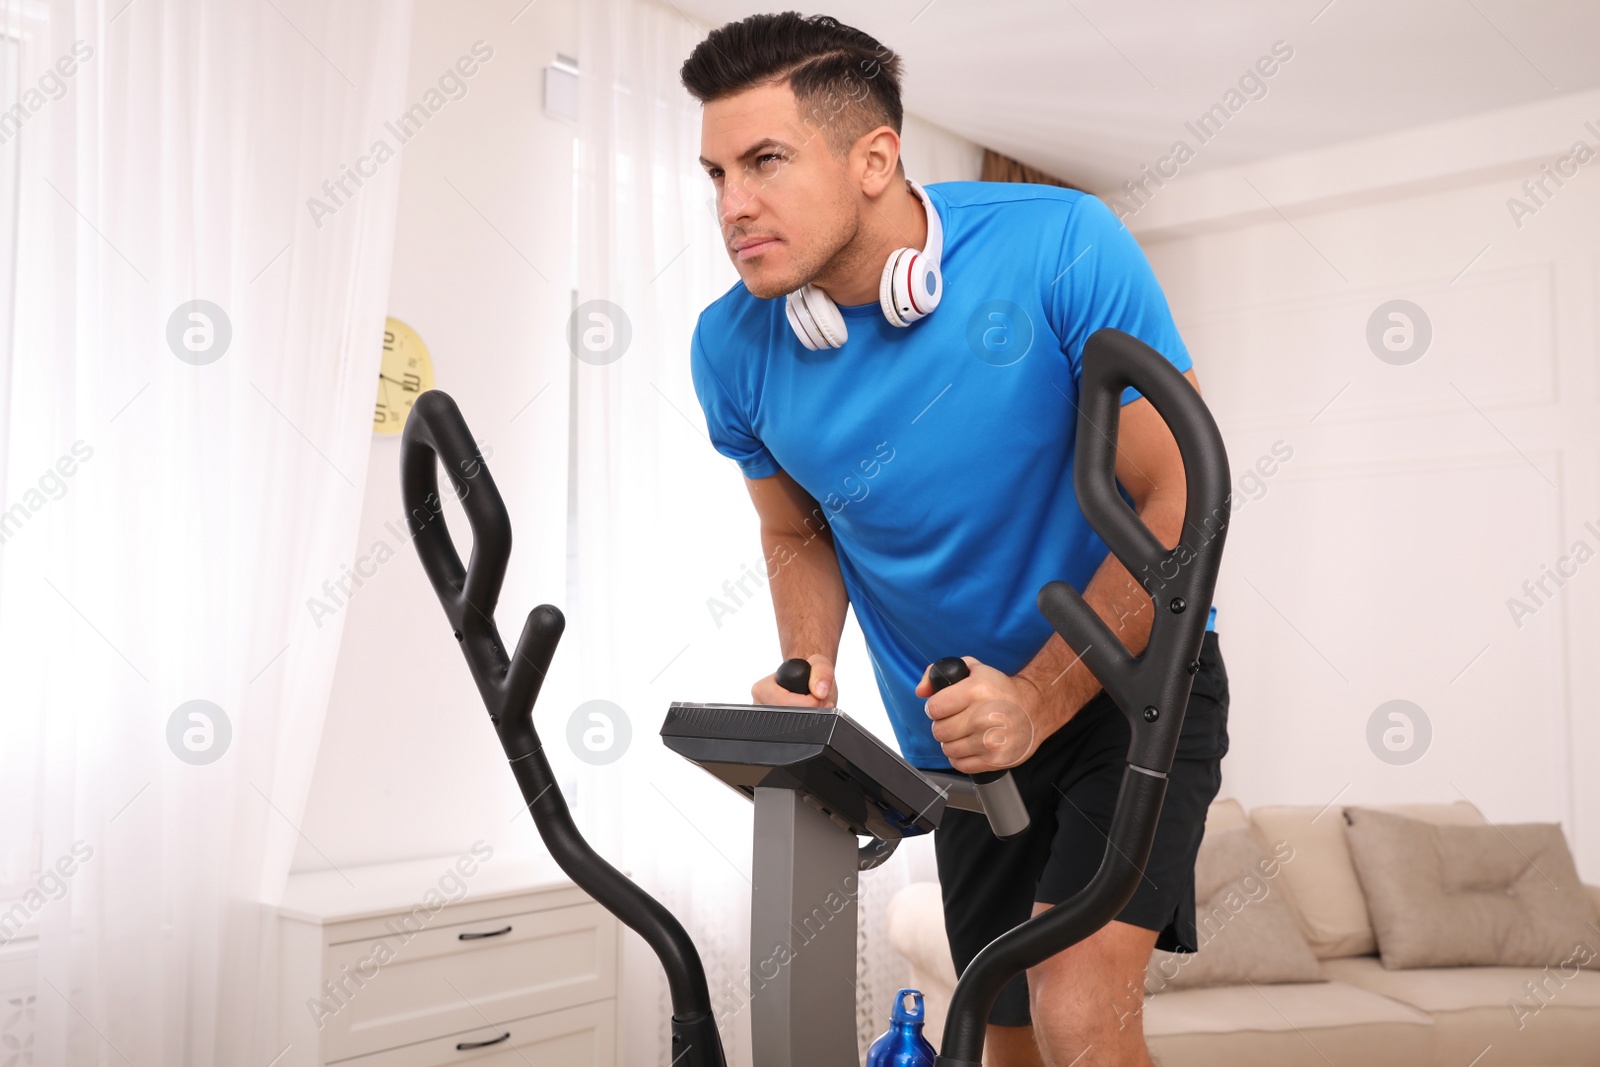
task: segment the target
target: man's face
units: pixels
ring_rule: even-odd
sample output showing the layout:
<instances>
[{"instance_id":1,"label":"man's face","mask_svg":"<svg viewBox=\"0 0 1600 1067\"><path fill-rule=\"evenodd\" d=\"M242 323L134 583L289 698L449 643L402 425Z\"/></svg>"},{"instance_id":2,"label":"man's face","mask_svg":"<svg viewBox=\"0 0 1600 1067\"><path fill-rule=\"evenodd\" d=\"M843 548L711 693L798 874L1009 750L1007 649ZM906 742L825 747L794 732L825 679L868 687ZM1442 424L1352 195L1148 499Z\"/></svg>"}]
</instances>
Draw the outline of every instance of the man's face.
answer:
<instances>
[{"instance_id":1,"label":"man's face","mask_svg":"<svg viewBox=\"0 0 1600 1067\"><path fill-rule=\"evenodd\" d=\"M786 84L752 89L705 105L703 115L701 161L713 181L723 241L747 289L759 299L782 296L813 280L858 233L860 194L848 179L847 162L832 155L819 125L802 123L794 96Z\"/></svg>"}]
</instances>

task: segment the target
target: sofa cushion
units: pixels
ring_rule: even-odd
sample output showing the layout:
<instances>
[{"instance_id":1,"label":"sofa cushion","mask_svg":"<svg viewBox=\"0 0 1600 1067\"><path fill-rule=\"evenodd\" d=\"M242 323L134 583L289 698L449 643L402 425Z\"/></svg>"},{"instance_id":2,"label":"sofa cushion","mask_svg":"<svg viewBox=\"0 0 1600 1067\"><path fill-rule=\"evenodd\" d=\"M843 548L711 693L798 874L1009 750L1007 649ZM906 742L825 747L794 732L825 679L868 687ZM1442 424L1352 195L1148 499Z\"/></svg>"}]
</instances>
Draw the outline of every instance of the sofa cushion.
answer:
<instances>
[{"instance_id":1,"label":"sofa cushion","mask_svg":"<svg viewBox=\"0 0 1600 1067\"><path fill-rule=\"evenodd\" d=\"M1253 809L1250 816L1260 844L1271 854L1281 845L1288 844L1291 858L1284 863L1282 879L1313 953L1322 959L1373 954L1376 943L1360 885L1348 850L1341 807L1327 806L1270 806ZM1469 803L1462 801L1446 804L1393 805L1380 809L1436 823L1456 825L1486 825L1483 815Z\"/></svg>"},{"instance_id":2,"label":"sofa cushion","mask_svg":"<svg viewBox=\"0 0 1600 1067\"><path fill-rule=\"evenodd\" d=\"M1366 956L1324 961L1325 972L1336 981L1377 993L1429 1013L1434 1020L1436 1047L1433 1063L1464 1067L1481 1055L1475 1067L1536 1064L1600 1064L1600 973L1572 968L1463 967L1404 970L1387 970L1376 957Z\"/></svg>"},{"instance_id":3,"label":"sofa cushion","mask_svg":"<svg viewBox=\"0 0 1600 1067\"><path fill-rule=\"evenodd\" d=\"M1283 868L1278 859L1264 856L1248 826L1214 831L1209 824L1197 854L1195 869L1196 923L1199 953L1153 952L1146 970L1146 992L1246 983L1321 982L1321 968L1301 933L1295 915L1286 904L1277 880Z\"/></svg>"},{"instance_id":4,"label":"sofa cushion","mask_svg":"<svg viewBox=\"0 0 1600 1067\"><path fill-rule=\"evenodd\" d=\"M1594 965L1600 956L1587 942L1595 915L1558 824L1439 826L1387 812L1355 807L1346 810L1347 838L1385 968L1497 965L1505 966Z\"/></svg>"},{"instance_id":5,"label":"sofa cushion","mask_svg":"<svg viewBox=\"0 0 1600 1067\"><path fill-rule=\"evenodd\" d=\"M1432 1062L1432 1020L1421 1011L1383 996L1335 981L1315 984L1236 986L1164 991L1147 999L1143 1008L1144 1031L1150 1051L1157 1062L1185 1067L1290 1067L1302 1064L1318 1067L1416 1067Z\"/></svg>"}]
</instances>

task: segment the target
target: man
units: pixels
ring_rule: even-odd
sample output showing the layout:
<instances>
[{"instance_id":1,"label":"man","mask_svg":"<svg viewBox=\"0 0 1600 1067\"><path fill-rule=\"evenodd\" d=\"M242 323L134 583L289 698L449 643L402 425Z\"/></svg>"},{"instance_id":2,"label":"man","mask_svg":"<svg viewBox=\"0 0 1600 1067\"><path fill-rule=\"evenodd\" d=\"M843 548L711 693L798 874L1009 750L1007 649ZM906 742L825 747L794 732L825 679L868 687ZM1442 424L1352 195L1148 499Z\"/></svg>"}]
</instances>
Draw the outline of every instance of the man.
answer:
<instances>
[{"instance_id":1,"label":"man","mask_svg":"<svg viewBox=\"0 0 1600 1067\"><path fill-rule=\"evenodd\" d=\"M1031 831L1013 842L995 840L982 816L948 809L934 837L948 933L958 971L993 937L1083 888L1100 862L1128 746L1128 722L1034 606L1038 589L1053 578L1071 582L1136 655L1150 634L1152 601L1087 525L1071 487L1082 344L1098 328L1113 326L1142 339L1196 380L1165 300L1138 245L1100 200L1074 191L1028 184L949 183L918 190L900 166L900 59L869 36L827 18L790 14L757 16L716 29L683 64L682 82L704 106L701 162L716 188L721 227L741 282L702 313L690 348L693 379L715 448L739 463L760 522L783 656L812 663L810 695L793 695L765 676L751 690L757 703L837 706L834 665L847 607L854 606L901 750L915 766L971 773L1010 766L1032 815ZM1227 678L1209 622L1150 865L1131 904L1104 929L1010 983L989 1019L987 1064L1149 1065L1140 1024L1144 974L1153 947L1195 951L1193 864L1226 745ZM1181 458L1160 416L1130 388L1124 398L1116 475L1144 521L1170 548L1179 538L1186 493ZM960 653L972 675L934 695L926 675L929 663Z\"/></svg>"}]
</instances>

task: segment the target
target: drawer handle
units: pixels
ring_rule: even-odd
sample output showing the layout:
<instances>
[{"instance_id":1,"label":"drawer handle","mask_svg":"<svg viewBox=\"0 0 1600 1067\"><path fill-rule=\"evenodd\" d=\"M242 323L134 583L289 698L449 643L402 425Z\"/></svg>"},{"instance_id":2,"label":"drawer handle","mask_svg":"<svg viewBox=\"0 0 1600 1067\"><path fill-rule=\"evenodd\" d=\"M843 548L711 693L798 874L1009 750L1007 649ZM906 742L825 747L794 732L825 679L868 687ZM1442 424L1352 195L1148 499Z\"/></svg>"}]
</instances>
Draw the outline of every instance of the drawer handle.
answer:
<instances>
[{"instance_id":1,"label":"drawer handle","mask_svg":"<svg viewBox=\"0 0 1600 1067\"><path fill-rule=\"evenodd\" d=\"M508 1031L496 1038L479 1042L460 1042L455 1046L458 1051L474 1050L495 1045L509 1040L512 1033Z\"/></svg>"},{"instance_id":2,"label":"drawer handle","mask_svg":"<svg viewBox=\"0 0 1600 1067\"><path fill-rule=\"evenodd\" d=\"M462 941L471 941L501 936L510 933L513 928L510 924L502 929L488 932L466 932L458 934L458 939Z\"/></svg>"}]
</instances>

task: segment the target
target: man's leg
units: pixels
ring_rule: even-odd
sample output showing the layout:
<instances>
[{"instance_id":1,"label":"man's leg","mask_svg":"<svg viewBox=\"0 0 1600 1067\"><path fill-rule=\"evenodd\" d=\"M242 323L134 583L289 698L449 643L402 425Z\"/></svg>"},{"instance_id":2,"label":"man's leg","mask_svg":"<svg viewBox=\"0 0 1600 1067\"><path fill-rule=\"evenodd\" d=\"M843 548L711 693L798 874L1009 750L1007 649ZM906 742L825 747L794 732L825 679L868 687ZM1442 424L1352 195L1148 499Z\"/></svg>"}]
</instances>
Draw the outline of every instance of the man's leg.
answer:
<instances>
[{"instance_id":1,"label":"man's leg","mask_svg":"<svg viewBox=\"0 0 1600 1067\"><path fill-rule=\"evenodd\" d=\"M1142 1019L1143 984L1146 966L1158 933L1115 920L1090 937L1027 972L1033 1026L987 1026L983 1064L988 1067L1147 1067L1152 1064L1143 1040ZM1035 904L1034 915L1050 906Z\"/></svg>"},{"instance_id":2,"label":"man's leg","mask_svg":"<svg viewBox=\"0 0 1600 1067\"><path fill-rule=\"evenodd\" d=\"M1035 1039L1034 1026L999 1026L991 1024L986 1030L983 1060L985 1067L1047 1067Z\"/></svg>"},{"instance_id":3,"label":"man's leg","mask_svg":"<svg viewBox=\"0 0 1600 1067\"><path fill-rule=\"evenodd\" d=\"M1040 1062L1046 1067L1149 1067L1153 1065L1144 1042L1142 1008L1146 969L1158 932L1115 920L1086 939L1027 971L1034 1036L1042 1051ZM1035 915L1050 905L1035 904Z\"/></svg>"},{"instance_id":4,"label":"man's leg","mask_svg":"<svg viewBox=\"0 0 1600 1067\"><path fill-rule=\"evenodd\" d=\"M1193 872L1208 806L1220 790L1220 761L1227 751L1228 683L1216 633L1206 632L1148 864L1122 916L1088 938L1027 972L1029 1014L1045 1067L1149 1067L1152 1062L1143 1040L1144 973L1156 942L1175 951L1195 951ZM1095 716L1099 727L1080 745L1080 759L1058 783L1057 833L1037 890L1033 914L1072 897L1090 882L1105 850L1126 765L1130 728L1102 691L1073 722L1109 705L1111 713Z\"/></svg>"}]
</instances>

